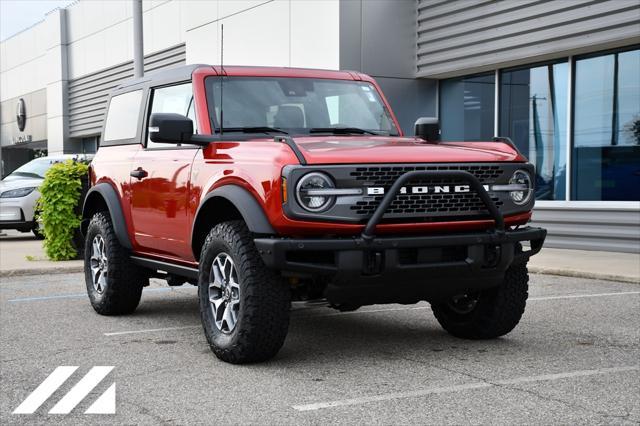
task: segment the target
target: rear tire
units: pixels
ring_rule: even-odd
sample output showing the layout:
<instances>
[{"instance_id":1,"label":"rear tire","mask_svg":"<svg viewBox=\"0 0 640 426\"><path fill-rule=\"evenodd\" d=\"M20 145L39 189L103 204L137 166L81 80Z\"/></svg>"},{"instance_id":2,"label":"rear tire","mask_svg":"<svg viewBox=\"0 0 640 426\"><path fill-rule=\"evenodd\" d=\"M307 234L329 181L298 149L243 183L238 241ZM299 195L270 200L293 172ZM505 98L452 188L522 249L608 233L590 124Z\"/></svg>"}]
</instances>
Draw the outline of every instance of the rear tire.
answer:
<instances>
[{"instance_id":1,"label":"rear tire","mask_svg":"<svg viewBox=\"0 0 640 426\"><path fill-rule=\"evenodd\" d=\"M483 291L464 299L458 298L457 306L452 300L431 305L433 313L440 324L447 332L457 337L474 340L495 338L506 334L513 330L520 320L524 312L528 295L528 271L525 263L515 263L506 271L504 280L501 286Z\"/></svg>"},{"instance_id":2,"label":"rear tire","mask_svg":"<svg viewBox=\"0 0 640 426\"><path fill-rule=\"evenodd\" d=\"M148 278L141 268L131 263L128 251L119 242L115 233L109 214L105 212L98 212L92 218L88 226L84 251L84 262L85 278L88 295L92 306L96 312L102 315L119 315L132 313L138 305L141 297L142 288L148 284Z\"/></svg>"},{"instance_id":3,"label":"rear tire","mask_svg":"<svg viewBox=\"0 0 640 426\"><path fill-rule=\"evenodd\" d=\"M201 318L205 335L212 351L221 360L236 364L265 361L275 356L284 343L288 331L291 295L290 290L282 278L265 266L255 246L249 230L242 221L231 221L218 224L209 232L202 249L199 268L199 294Z\"/></svg>"}]
</instances>

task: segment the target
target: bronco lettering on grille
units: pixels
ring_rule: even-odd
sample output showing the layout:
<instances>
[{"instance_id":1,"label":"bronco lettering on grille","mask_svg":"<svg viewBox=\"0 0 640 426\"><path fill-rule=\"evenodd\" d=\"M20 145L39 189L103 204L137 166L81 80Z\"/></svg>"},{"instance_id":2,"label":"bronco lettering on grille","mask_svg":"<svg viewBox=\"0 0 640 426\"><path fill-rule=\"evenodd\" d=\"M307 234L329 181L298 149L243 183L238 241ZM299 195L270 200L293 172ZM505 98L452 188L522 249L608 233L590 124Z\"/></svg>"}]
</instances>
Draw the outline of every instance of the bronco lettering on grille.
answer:
<instances>
[{"instance_id":1,"label":"bronco lettering on grille","mask_svg":"<svg viewBox=\"0 0 640 426\"><path fill-rule=\"evenodd\" d=\"M434 186L422 186L402 187L399 193L402 194L424 194L431 193L435 194L444 193L469 193L471 190L469 185L438 185ZM367 187L367 195L385 195L385 187ZM483 185L485 190L489 191L489 185Z\"/></svg>"}]
</instances>

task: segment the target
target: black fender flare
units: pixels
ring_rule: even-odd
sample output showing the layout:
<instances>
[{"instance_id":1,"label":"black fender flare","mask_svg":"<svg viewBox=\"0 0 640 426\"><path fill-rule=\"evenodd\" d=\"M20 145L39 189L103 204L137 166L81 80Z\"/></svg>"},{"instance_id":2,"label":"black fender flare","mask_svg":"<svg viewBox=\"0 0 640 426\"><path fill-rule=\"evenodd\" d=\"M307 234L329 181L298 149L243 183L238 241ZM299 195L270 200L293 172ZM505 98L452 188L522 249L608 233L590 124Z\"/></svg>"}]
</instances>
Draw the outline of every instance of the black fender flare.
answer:
<instances>
[{"instance_id":1,"label":"black fender flare","mask_svg":"<svg viewBox=\"0 0 640 426\"><path fill-rule=\"evenodd\" d=\"M192 238L199 214L203 206L212 198L221 198L225 199L231 203L237 208L250 231L256 234L276 234L261 206L252 194L247 190L239 185L229 184L220 187L210 192L202 199L194 217L192 228Z\"/></svg>"},{"instance_id":2,"label":"black fender flare","mask_svg":"<svg viewBox=\"0 0 640 426\"><path fill-rule=\"evenodd\" d=\"M97 196L101 196L107 206L116 235L121 245L131 251L132 246L127 229L126 223L122 209L120 198L111 184L102 182L94 186L88 191L83 204L82 216L83 222L90 220L89 213L91 208L90 204L90 200ZM83 235L86 229L83 224Z\"/></svg>"}]
</instances>

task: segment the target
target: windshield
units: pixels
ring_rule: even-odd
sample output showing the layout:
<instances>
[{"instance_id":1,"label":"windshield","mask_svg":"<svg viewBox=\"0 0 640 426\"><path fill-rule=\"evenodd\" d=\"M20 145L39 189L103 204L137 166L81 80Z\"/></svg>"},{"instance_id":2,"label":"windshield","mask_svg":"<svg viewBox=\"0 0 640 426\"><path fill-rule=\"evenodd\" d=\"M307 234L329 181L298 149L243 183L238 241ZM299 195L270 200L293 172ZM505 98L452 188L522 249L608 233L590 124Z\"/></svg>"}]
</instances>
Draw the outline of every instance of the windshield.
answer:
<instances>
[{"instance_id":1,"label":"windshield","mask_svg":"<svg viewBox=\"0 0 640 426\"><path fill-rule=\"evenodd\" d=\"M346 129L348 133L370 133L384 135L399 135L388 110L374 86L366 82L303 78L235 77L225 77L221 91L221 79L217 77L208 77L206 83L212 125L219 133L220 113L220 105L223 104L223 132L241 131L248 128L260 129L260 131L269 132L267 128L283 130L290 134L331 133L333 129Z\"/></svg>"},{"instance_id":2,"label":"windshield","mask_svg":"<svg viewBox=\"0 0 640 426\"><path fill-rule=\"evenodd\" d=\"M4 180L8 180L12 179L28 177L29 178L39 178L44 179L44 175L47 170L57 161L52 159L44 158L38 158L40 159L35 159L27 163L20 167L4 178Z\"/></svg>"}]
</instances>

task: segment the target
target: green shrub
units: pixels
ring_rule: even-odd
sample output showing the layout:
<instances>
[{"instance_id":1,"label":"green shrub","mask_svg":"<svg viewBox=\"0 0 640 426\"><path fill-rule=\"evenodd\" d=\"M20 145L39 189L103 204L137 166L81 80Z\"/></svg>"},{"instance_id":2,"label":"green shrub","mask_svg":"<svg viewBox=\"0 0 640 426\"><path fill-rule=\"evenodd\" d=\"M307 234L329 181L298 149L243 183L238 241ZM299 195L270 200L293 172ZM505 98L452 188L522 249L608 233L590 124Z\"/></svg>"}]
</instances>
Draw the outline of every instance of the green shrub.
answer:
<instances>
[{"instance_id":1,"label":"green shrub","mask_svg":"<svg viewBox=\"0 0 640 426\"><path fill-rule=\"evenodd\" d=\"M69 160L54 165L46 172L44 181L39 190L41 194L37 208L45 237L44 244L46 255L52 260L67 260L77 258L78 252L75 242L81 220L79 212L83 190L83 182L87 181L88 165L80 162Z\"/></svg>"}]
</instances>

